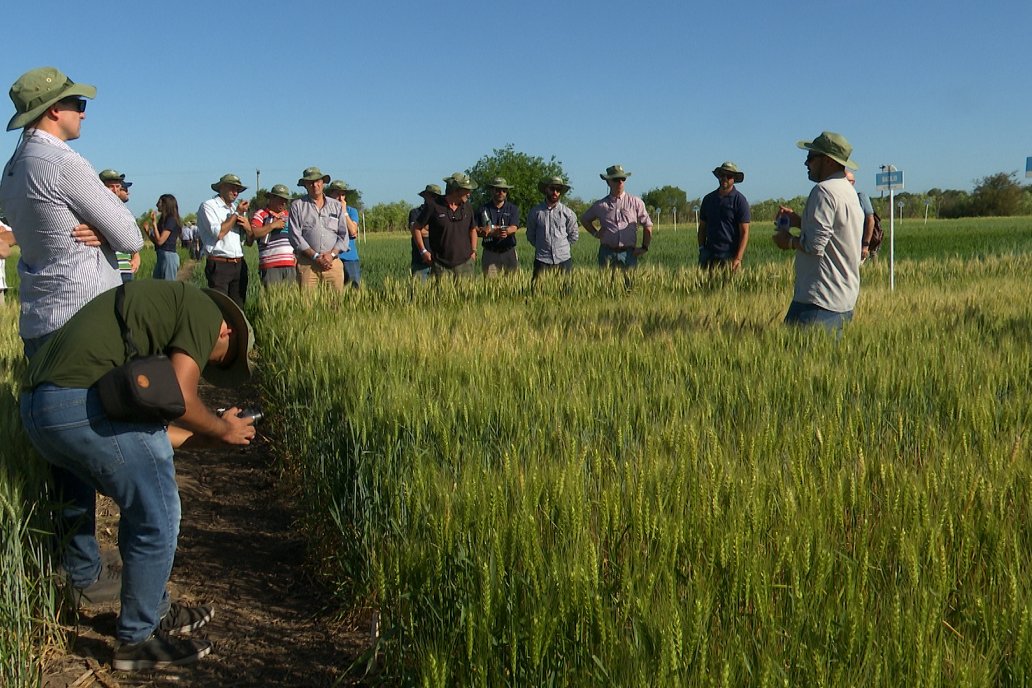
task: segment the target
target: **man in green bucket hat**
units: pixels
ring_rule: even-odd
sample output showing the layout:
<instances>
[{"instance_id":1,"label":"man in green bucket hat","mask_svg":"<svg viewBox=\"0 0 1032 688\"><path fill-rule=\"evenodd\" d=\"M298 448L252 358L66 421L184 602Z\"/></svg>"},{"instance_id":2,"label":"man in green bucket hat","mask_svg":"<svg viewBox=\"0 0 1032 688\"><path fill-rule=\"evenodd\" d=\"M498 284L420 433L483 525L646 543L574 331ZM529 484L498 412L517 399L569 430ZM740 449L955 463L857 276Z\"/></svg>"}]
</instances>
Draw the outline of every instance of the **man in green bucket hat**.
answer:
<instances>
[{"instance_id":1,"label":"man in green bucket hat","mask_svg":"<svg viewBox=\"0 0 1032 688\"><path fill-rule=\"evenodd\" d=\"M420 233L423 244L418 244L413 236L410 241L411 245L411 262L410 269L412 276L424 280L430 276L430 266L422 260L422 247L429 244L429 229L424 227ZM440 196L444 193L438 184L429 184L418 194L424 202L419 206L411 209L408 216L408 226L410 231L430 198L435 198Z\"/></svg>"},{"instance_id":2,"label":"man in green bucket hat","mask_svg":"<svg viewBox=\"0 0 1032 688\"><path fill-rule=\"evenodd\" d=\"M726 161L712 171L718 182L718 188L705 196L700 203L698 237L700 267L711 269L720 266L736 271L740 268L749 239L750 207L746 197L734 186L744 180L744 175L732 161Z\"/></svg>"},{"instance_id":3,"label":"man in green bucket hat","mask_svg":"<svg viewBox=\"0 0 1032 688\"><path fill-rule=\"evenodd\" d=\"M268 192L266 198L266 207L255 212L251 220L251 228L247 243L258 242L259 254L259 273L262 284L266 288L278 285L295 285L297 281L296 261L287 226L288 214L288 205L291 200L291 193L285 184L275 184Z\"/></svg>"},{"instance_id":4,"label":"man in green bucket hat","mask_svg":"<svg viewBox=\"0 0 1032 688\"><path fill-rule=\"evenodd\" d=\"M226 173L209 186L217 195L203 202L197 212L198 231L204 247L205 262L204 271L208 287L227 295L243 309L248 287L248 269L244 259L243 246L250 232L250 224L247 214L250 203L246 200L238 201L238 197L247 188L236 174Z\"/></svg>"},{"instance_id":5,"label":"man in green bucket hat","mask_svg":"<svg viewBox=\"0 0 1032 688\"><path fill-rule=\"evenodd\" d=\"M797 146L808 151L805 162L810 180L817 183L810 192L802 217L787 206L780 207L778 218L787 217L790 225L801 229L797 237L787 229L779 229L774 236L774 242L781 250L795 250L795 285L793 299L785 318L786 324L822 326L831 330L839 330L850 320L859 293L861 245L863 232L864 214L855 191L845 175L846 169L855 170L858 165L851 159L852 147L842 134L826 131L812 141L799 141Z\"/></svg>"},{"instance_id":6,"label":"man in green bucket hat","mask_svg":"<svg viewBox=\"0 0 1032 688\"><path fill-rule=\"evenodd\" d=\"M456 172L443 180L446 184L444 195L428 197L424 206L411 228L413 239L420 252L421 259L430 269L431 277L440 278L443 274L455 277L464 277L473 275L477 250L477 230L473 212L469 200L472 192L478 186L467 174ZM423 229L428 229L428 246L423 237Z\"/></svg>"},{"instance_id":7,"label":"man in green bucket hat","mask_svg":"<svg viewBox=\"0 0 1032 688\"><path fill-rule=\"evenodd\" d=\"M7 126L8 131L22 129L20 143L0 176L0 201L11 224L17 228L21 254L19 264L21 313L19 329L28 357L44 343L47 338L95 296L122 283L115 252L136 253L144 246L141 234L130 211L104 185L87 160L70 148L67 142L80 138L87 100L96 96L96 87L75 82L54 67L41 67L25 73L12 85L9 94L16 111Z\"/></svg>"},{"instance_id":8,"label":"man in green bucket hat","mask_svg":"<svg viewBox=\"0 0 1032 688\"><path fill-rule=\"evenodd\" d=\"M477 210L478 235L483 237L482 270L485 276L492 277L502 272L518 272L519 265L516 247L516 234L520 221L520 208L508 199L511 187L504 177L495 177L485 186L490 193L490 198Z\"/></svg>"},{"instance_id":9,"label":"man in green bucket hat","mask_svg":"<svg viewBox=\"0 0 1032 688\"><path fill-rule=\"evenodd\" d=\"M609 188L609 195L595 202L580 218L580 222L592 236L599 240L598 265L603 268L619 268L626 271L635 267L639 258L649 250L653 231L653 224L642 199L626 192L625 182L632 173L625 171L621 164L609 166L605 173L600 175ZM637 246L638 225L644 229L641 246Z\"/></svg>"}]
</instances>

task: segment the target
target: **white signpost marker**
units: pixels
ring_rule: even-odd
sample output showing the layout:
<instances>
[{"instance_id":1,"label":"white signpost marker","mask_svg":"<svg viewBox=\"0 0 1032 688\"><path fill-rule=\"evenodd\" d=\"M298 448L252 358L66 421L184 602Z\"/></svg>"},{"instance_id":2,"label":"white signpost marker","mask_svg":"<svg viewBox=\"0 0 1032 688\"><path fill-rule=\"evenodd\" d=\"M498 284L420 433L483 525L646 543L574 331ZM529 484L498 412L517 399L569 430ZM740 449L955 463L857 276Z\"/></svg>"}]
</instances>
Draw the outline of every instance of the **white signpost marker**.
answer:
<instances>
[{"instance_id":1,"label":"white signpost marker","mask_svg":"<svg viewBox=\"0 0 1032 688\"><path fill-rule=\"evenodd\" d=\"M879 190L887 190L889 194L890 232L890 251L889 255L890 261L890 290L894 290L894 194L896 190L902 190L904 186L904 174L902 170L897 170L892 164L881 167L884 172L876 174L876 185Z\"/></svg>"}]
</instances>

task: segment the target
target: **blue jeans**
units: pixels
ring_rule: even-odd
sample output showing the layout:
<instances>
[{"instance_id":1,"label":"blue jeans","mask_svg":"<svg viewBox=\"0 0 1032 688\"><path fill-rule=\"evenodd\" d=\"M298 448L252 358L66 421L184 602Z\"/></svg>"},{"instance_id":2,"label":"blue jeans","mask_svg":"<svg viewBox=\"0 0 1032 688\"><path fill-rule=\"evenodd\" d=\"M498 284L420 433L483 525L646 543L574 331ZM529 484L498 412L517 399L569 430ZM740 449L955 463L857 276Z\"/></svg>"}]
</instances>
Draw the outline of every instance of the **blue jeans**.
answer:
<instances>
[{"instance_id":1,"label":"blue jeans","mask_svg":"<svg viewBox=\"0 0 1032 688\"><path fill-rule=\"evenodd\" d=\"M361 274L359 261L343 260L342 261L345 277L345 284L349 284L356 289L360 287Z\"/></svg>"},{"instance_id":2,"label":"blue jeans","mask_svg":"<svg viewBox=\"0 0 1032 688\"><path fill-rule=\"evenodd\" d=\"M172 447L162 424L113 422L106 417L95 389L65 388L45 383L21 395L21 417L32 444L54 468L56 487L65 503L64 520L79 523L70 535L63 561L72 584L82 588L94 581L101 570L95 534L95 493L99 491L115 500L120 510L118 541L123 564L120 613L117 628L118 640L129 643L144 641L152 634L168 605L166 586L171 572L179 530L181 507L175 476Z\"/></svg>"},{"instance_id":3,"label":"blue jeans","mask_svg":"<svg viewBox=\"0 0 1032 688\"><path fill-rule=\"evenodd\" d=\"M176 280L180 264L180 259L178 253L174 251L166 251L158 249L156 252L157 259L152 277L155 279L172 280Z\"/></svg>"},{"instance_id":4,"label":"blue jeans","mask_svg":"<svg viewBox=\"0 0 1032 688\"><path fill-rule=\"evenodd\" d=\"M598 263L600 268L620 268L624 270L630 269L636 267L638 260L633 251L633 247L618 251L610 248L604 245L600 245L598 255Z\"/></svg>"},{"instance_id":5,"label":"blue jeans","mask_svg":"<svg viewBox=\"0 0 1032 688\"><path fill-rule=\"evenodd\" d=\"M852 319L852 310L845 312L834 312L812 304L793 301L790 306L784 320L785 324L804 326L817 325L831 331L841 331L845 323Z\"/></svg>"}]
</instances>

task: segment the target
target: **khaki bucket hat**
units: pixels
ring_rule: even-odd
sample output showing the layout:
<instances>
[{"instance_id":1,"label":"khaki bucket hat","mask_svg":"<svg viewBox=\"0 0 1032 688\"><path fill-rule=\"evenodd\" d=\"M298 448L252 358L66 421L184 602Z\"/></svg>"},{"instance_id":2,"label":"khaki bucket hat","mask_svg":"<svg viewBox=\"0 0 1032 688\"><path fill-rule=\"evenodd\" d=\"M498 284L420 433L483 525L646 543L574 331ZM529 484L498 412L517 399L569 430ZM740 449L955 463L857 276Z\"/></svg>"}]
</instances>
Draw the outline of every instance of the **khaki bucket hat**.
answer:
<instances>
[{"instance_id":1,"label":"khaki bucket hat","mask_svg":"<svg viewBox=\"0 0 1032 688\"><path fill-rule=\"evenodd\" d=\"M506 179L502 177L495 177L489 183L485 185L485 188L490 189L499 189L508 190L512 188L508 183Z\"/></svg>"},{"instance_id":2,"label":"khaki bucket hat","mask_svg":"<svg viewBox=\"0 0 1032 688\"><path fill-rule=\"evenodd\" d=\"M800 141L796 143L799 148L816 152L827 156L852 170L858 170L858 165L849 158L853 149L846 138L840 134L824 130L814 141Z\"/></svg>"},{"instance_id":3,"label":"khaki bucket hat","mask_svg":"<svg viewBox=\"0 0 1032 688\"><path fill-rule=\"evenodd\" d=\"M455 172L450 176L443 179L446 184L447 188L460 188L471 191L477 189L478 185L467 175L459 172Z\"/></svg>"},{"instance_id":4,"label":"khaki bucket hat","mask_svg":"<svg viewBox=\"0 0 1032 688\"><path fill-rule=\"evenodd\" d=\"M604 180L619 179L627 179L632 173L625 171L622 165L616 164L607 168L605 174L600 174L600 178Z\"/></svg>"},{"instance_id":5,"label":"khaki bucket hat","mask_svg":"<svg viewBox=\"0 0 1032 688\"><path fill-rule=\"evenodd\" d=\"M423 191L419 192L418 196L424 197L428 195L435 195L439 196L443 194L440 186L435 184L428 184Z\"/></svg>"},{"instance_id":6,"label":"khaki bucket hat","mask_svg":"<svg viewBox=\"0 0 1032 688\"><path fill-rule=\"evenodd\" d=\"M222 176L218 181L210 185L211 189L216 192L218 192L220 187L224 184L228 184L236 186L240 189L241 192L248 188L244 185L243 185L240 179L236 174L228 173Z\"/></svg>"},{"instance_id":7,"label":"khaki bucket hat","mask_svg":"<svg viewBox=\"0 0 1032 688\"><path fill-rule=\"evenodd\" d=\"M289 188L282 184L276 184L269 190L268 195L277 197L287 201L291 200Z\"/></svg>"},{"instance_id":8,"label":"khaki bucket hat","mask_svg":"<svg viewBox=\"0 0 1032 688\"><path fill-rule=\"evenodd\" d=\"M561 192L564 193L568 192L572 187L564 181L561 177L554 176L552 177L543 177L538 183L538 190L543 193L545 193L546 189L551 186L561 188Z\"/></svg>"},{"instance_id":9,"label":"khaki bucket hat","mask_svg":"<svg viewBox=\"0 0 1032 688\"><path fill-rule=\"evenodd\" d=\"M334 191L338 191L346 193L355 191L355 189L349 186L345 181L341 180L333 180L326 188L326 192Z\"/></svg>"},{"instance_id":10,"label":"khaki bucket hat","mask_svg":"<svg viewBox=\"0 0 1032 688\"><path fill-rule=\"evenodd\" d=\"M314 166L305 169L297 183L298 186L303 186L306 181L310 182L322 179L326 184L330 183L331 177L327 174L323 174L320 168Z\"/></svg>"},{"instance_id":11,"label":"khaki bucket hat","mask_svg":"<svg viewBox=\"0 0 1032 688\"><path fill-rule=\"evenodd\" d=\"M719 179L726 175L733 175L735 183L742 183L744 180L744 173L739 170L735 163L730 161L726 161L713 170L713 174Z\"/></svg>"},{"instance_id":12,"label":"khaki bucket hat","mask_svg":"<svg viewBox=\"0 0 1032 688\"><path fill-rule=\"evenodd\" d=\"M113 169L105 169L99 173L99 179L105 183L118 182L127 189L132 186L132 182L125 181L125 174Z\"/></svg>"},{"instance_id":13,"label":"khaki bucket hat","mask_svg":"<svg viewBox=\"0 0 1032 688\"><path fill-rule=\"evenodd\" d=\"M91 85L75 83L62 72L52 67L42 67L25 72L10 88L9 95L15 107L16 113L9 122L7 127L8 131L23 128L37 119L52 105L65 97L80 96L92 99L96 96L96 88Z\"/></svg>"}]
</instances>

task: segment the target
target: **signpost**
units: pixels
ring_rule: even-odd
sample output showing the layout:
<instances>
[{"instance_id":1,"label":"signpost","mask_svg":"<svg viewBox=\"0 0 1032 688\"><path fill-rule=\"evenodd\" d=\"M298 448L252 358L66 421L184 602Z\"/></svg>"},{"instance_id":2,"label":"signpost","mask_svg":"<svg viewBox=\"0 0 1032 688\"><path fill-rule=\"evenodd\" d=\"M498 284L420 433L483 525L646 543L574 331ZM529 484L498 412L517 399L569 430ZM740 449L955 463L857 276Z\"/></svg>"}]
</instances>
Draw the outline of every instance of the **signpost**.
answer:
<instances>
[{"instance_id":1,"label":"signpost","mask_svg":"<svg viewBox=\"0 0 1032 688\"><path fill-rule=\"evenodd\" d=\"M693 212L694 212L696 221L697 229L698 231L699 221L699 215L700 207L698 204L694 204L692 208Z\"/></svg>"},{"instance_id":2,"label":"signpost","mask_svg":"<svg viewBox=\"0 0 1032 688\"><path fill-rule=\"evenodd\" d=\"M904 189L904 174L902 170L897 170L892 164L881 166L882 173L876 174L876 184L878 189L889 191L890 234L889 248L890 270L890 290L894 290L894 221L895 217L894 208L894 195L895 191ZM902 202L899 210L902 215Z\"/></svg>"},{"instance_id":3,"label":"signpost","mask_svg":"<svg viewBox=\"0 0 1032 688\"><path fill-rule=\"evenodd\" d=\"M1032 177L1032 157L1026 157L1026 170L1025 174L1026 178Z\"/></svg>"}]
</instances>

